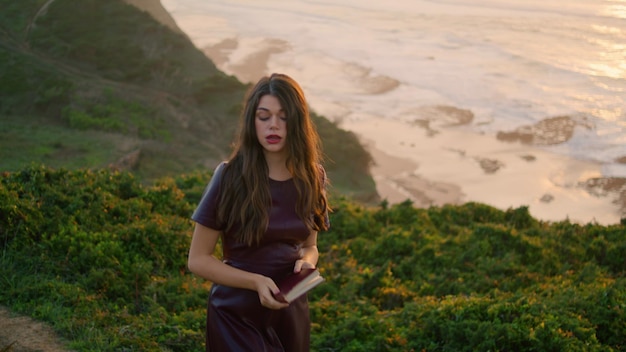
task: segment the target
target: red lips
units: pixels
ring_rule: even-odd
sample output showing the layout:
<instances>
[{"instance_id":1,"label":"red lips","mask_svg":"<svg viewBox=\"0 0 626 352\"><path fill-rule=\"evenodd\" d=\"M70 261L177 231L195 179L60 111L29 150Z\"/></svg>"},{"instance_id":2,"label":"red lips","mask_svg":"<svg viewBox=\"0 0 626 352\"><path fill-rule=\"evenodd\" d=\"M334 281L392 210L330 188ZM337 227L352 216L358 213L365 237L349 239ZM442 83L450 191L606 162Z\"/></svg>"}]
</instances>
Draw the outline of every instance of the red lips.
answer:
<instances>
[{"instance_id":1,"label":"red lips","mask_svg":"<svg viewBox=\"0 0 626 352\"><path fill-rule=\"evenodd\" d=\"M282 138L280 136L276 135L270 135L266 137L266 141L270 144L276 144L280 142Z\"/></svg>"}]
</instances>

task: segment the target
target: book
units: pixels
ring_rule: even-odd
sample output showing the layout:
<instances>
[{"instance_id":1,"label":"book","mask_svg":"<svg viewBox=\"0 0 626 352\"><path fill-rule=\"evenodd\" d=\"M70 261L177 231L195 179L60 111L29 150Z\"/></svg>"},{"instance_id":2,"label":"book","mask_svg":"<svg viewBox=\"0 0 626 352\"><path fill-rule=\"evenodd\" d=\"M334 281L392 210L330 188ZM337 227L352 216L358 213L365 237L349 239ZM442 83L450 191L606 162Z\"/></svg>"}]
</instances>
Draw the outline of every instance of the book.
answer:
<instances>
[{"instance_id":1,"label":"book","mask_svg":"<svg viewBox=\"0 0 626 352\"><path fill-rule=\"evenodd\" d=\"M317 269L306 268L297 273L292 274L287 277L278 284L280 291L279 293L274 295L277 300L284 303L288 303L291 302L312 289L324 281L324 278L322 277Z\"/></svg>"}]
</instances>

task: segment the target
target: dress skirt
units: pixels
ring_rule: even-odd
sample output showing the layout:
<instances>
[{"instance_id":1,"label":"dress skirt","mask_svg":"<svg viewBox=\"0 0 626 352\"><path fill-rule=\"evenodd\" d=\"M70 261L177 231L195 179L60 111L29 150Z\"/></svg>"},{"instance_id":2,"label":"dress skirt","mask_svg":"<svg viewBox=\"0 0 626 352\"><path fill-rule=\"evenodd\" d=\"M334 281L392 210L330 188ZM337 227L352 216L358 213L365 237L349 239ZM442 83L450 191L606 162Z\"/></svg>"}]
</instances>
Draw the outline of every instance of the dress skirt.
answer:
<instances>
[{"instance_id":1,"label":"dress skirt","mask_svg":"<svg viewBox=\"0 0 626 352\"><path fill-rule=\"evenodd\" d=\"M214 284L211 289L207 314L207 351L218 352L234 351L239 352L249 351L260 352L304 352L309 351L310 337L310 320L307 296L304 295L290 303L289 307L278 310L273 310L262 306L256 291ZM292 272L295 261L298 257L298 250L293 246L282 244L275 244L271 251L267 246L262 250L254 251L260 256L271 256L271 258L256 258L250 261L248 255L246 263L225 261L230 265L244 270L261 274L270 277L277 283ZM277 265L277 259L291 258L282 265ZM292 255L285 255L290 251Z\"/></svg>"}]
</instances>

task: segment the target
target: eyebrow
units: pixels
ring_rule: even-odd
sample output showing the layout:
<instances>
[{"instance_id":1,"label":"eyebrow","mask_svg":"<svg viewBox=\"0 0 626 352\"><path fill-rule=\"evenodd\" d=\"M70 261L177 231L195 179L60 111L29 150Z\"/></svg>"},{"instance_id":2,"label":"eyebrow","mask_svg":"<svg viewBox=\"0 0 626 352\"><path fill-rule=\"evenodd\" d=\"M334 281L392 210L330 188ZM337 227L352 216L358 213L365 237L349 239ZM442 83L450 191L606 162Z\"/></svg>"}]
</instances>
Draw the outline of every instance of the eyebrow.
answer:
<instances>
[{"instance_id":1,"label":"eyebrow","mask_svg":"<svg viewBox=\"0 0 626 352\"><path fill-rule=\"evenodd\" d=\"M257 110L261 110L270 112L271 111L267 108L263 107L257 107L256 111ZM283 112L285 110L281 109L280 108L279 112Z\"/></svg>"}]
</instances>

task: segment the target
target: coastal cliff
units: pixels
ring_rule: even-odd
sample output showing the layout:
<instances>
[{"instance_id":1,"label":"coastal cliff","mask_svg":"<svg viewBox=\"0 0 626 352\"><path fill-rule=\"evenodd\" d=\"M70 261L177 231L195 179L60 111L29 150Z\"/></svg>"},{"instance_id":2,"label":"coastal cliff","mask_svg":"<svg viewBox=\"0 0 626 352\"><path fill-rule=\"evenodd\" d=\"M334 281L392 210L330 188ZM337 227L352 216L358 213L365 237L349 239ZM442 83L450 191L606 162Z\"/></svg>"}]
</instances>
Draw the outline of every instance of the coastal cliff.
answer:
<instances>
[{"instance_id":1,"label":"coastal cliff","mask_svg":"<svg viewBox=\"0 0 626 352\"><path fill-rule=\"evenodd\" d=\"M208 56L197 48L157 0L105 1L86 0L77 3L68 0L19 2L0 0L2 31L0 35L0 92L2 96L0 120L6 137L0 140L0 171L17 171L33 163L58 168L112 168L131 172L147 184L162 177L211 170L229 155L244 95L248 85L218 69ZM378 198L373 179L369 173L371 158L353 133L343 130L323 116L313 115L328 158L325 165L335 191L362 201L376 202Z\"/></svg>"},{"instance_id":2,"label":"coastal cliff","mask_svg":"<svg viewBox=\"0 0 626 352\"><path fill-rule=\"evenodd\" d=\"M149 14L156 20L162 24L166 25L169 28L174 31L182 34L183 32L178 26L173 18L165 9L161 4L160 0L123 0L127 3L132 5Z\"/></svg>"}]
</instances>

